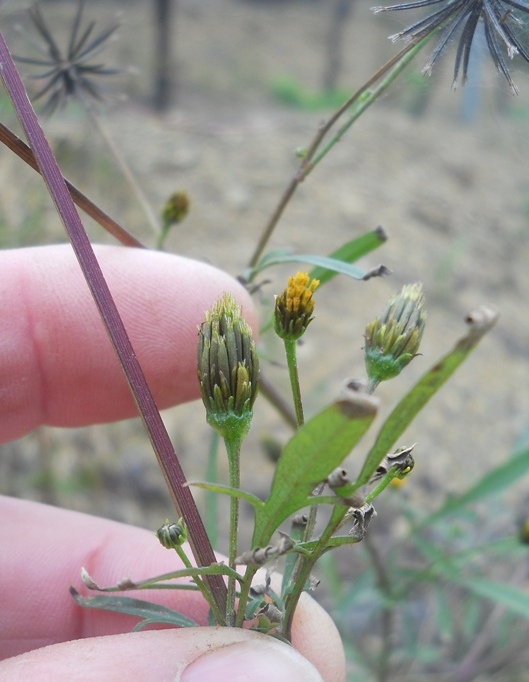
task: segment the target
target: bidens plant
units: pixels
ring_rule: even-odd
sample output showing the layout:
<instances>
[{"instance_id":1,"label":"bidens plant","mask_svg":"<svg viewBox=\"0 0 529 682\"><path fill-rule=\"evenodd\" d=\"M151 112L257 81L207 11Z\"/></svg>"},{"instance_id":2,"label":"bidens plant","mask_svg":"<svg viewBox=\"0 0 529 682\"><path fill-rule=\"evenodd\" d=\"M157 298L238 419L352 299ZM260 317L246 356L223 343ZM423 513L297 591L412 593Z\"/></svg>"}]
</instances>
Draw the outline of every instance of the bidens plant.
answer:
<instances>
[{"instance_id":1,"label":"bidens plant","mask_svg":"<svg viewBox=\"0 0 529 682\"><path fill-rule=\"evenodd\" d=\"M0 127L1 138L43 174L125 372L173 498L177 521L165 523L156 534L162 545L177 554L183 569L140 581L127 579L109 588L101 587L84 571L83 581L92 591L117 592L157 588L199 590L209 606L210 622L226 626L250 626L289 641L294 613L302 591L313 588L313 568L322 555L337 547L363 541L375 512L373 503L391 482L408 476L414 468L413 447L399 441L414 418L475 347L497 318L496 312L485 306L467 316L468 332L400 399L378 429L369 448L358 445L378 414L379 400L373 394L380 383L397 377L418 354L426 318L421 284L408 284L389 301L385 310L365 326L364 349L367 380L348 380L343 395L306 418L297 359L297 344L315 318L315 294L339 272L362 282L388 272L382 265L365 271L354 264L387 240L382 228L357 236L325 256L275 251L264 253L270 238L295 191L364 112L381 95L432 37L439 36L428 70L444 50L450 37L461 29L454 78L467 77L469 53L477 24L483 20L488 48L497 67L513 86L502 51L528 59L516 12L526 12L526 6L514 1L421 0L382 9L405 10L439 4L440 8L398 35L410 42L355 93L322 125L301 155L299 165L260 237L253 254L239 279L251 289L262 272L278 264L302 262L313 270L294 274L268 311L264 330L274 331L283 342L292 398L294 434L280 452L268 495L264 500L240 488L241 453L251 422L260 379L258 356L252 334L233 298L225 295L206 313L198 334L198 379L208 422L224 441L229 465L229 481L187 482L71 198L86 208L91 205L79 191L66 184L30 105L5 41L0 34L0 73L31 147L31 151ZM51 84L39 94L50 93L49 107L54 110L70 97L86 98L88 78L106 72L96 65L78 67L73 82L39 12L32 14L35 25L50 47ZM105 594L85 598L72 589L72 595L80 605L131 614L141 619L136 629L155 623L186 627L198 623L168 608L137 599ZM189 486L196 485L212 494L229 496L230 506L227 563L217 562ZM85 45L92 29L80 31L82 2L73 25L70 56L76 60L90 55L115 30L111 28ZM190 203L185 193L174 193L162 213L159 244L163 243L170 227L185 218ZM239 547L239 504L242 499L253 509L252 539L249 547ZM120 226L115 232L126 245L142 246ZM106 228L110 220L100 212L92 214ZM285 405L263 390L284 415ZM265 565L264 578L255 579L258 571ZM281 558L281 580L276 568ZM343 463L351 454L351 465Z\"/></svg>"},{"instance_id":2,"label":"bidens plant","mask_svg":"<svg viewBox=\"0 0 529 682\"><path fill-rule=\"evenodd\" d=\"M284 291L276 297L273 314L275 333L283 340L297 422L296 432L284 447L279 457L268 497L263 500L240 488L241 449L251 422L259 381L259 363L252 333L233 298L224 294L206 314L198 335L198 379L208 422L225 442L229 467L229 483L193 482L189 484L230 498L228 563L196 568L186 553L187 529L181 518L175 525L167 523L156 533L163 546L175 550L187 569L135 583L128 581L105 591L146 589L162 585L182 589L181 578L190 578L210 604L212 621L227 625L249 626L289 641L294 611L301 593L317 584L312 574L317 560L332 548L361 542L375 513L373 502L393 480L405 478L414 469L413 447L397 443L407 425L465 358L496 320L496 312L484 307L468 317L469 331L398 403L379 430L372 447L362 454L357 447L378 413L379 401L372 394L379 382L397 376L418 353L426 318L422 288L419 284L407 285L389 301L385 311L366 326L365 355L368 380L349 380L342 396L305 422L296 357L297 341L314 318L315 304L313 294L320 283L303 271L290 278ZM253 507L254 521L252 547L238 548L239 501L243 500ZM124 602L124 598L83 597L74 593L80 605L111 609L118 598L120 610L139 615L138 601ZM226 611L220 613L204 579L213 573L227 577ZM143 625L158 621L160 606L142 603ZM162 622L183 626L183 616L164 608ZM343 462L352 451L352 472L343 469ZM266 576L255 583L256 574L265 565ZM92 579L85 575L85 585L97 587ZM280 579L277 560L284 556ZM322 518L315 524L320 509Z\"/></svg>"}]
</instances>

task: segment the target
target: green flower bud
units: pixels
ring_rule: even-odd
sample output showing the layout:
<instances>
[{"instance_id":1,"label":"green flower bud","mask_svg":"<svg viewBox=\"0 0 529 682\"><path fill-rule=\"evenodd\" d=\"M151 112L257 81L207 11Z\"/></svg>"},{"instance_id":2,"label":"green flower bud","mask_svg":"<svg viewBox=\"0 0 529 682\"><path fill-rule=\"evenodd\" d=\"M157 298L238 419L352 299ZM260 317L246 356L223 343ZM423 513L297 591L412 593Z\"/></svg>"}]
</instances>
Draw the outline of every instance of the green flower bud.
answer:
<instances>
[{"instance_id":1,"label":"green flower bud","mask_svg":"<svg viewBox=\"0 0 529 682\"><path fill-rule=\"evenodd\" d=\"M369 380L368 391L371 394L380 382L397 376L410 361L417 355L426 320L426 313L423 308L424 300L421 283L416 283L404 286L400 292L391 299L382 315L368 324L365 333L365 363Z\"/></svg>"},{"instance_id":2,"label":"green flower bud","mask_svg":"<svg viewBox=\"0 0 529 682\"><path fill-rule=\"evenodd\" d=\"M167 227L182 222L188 214L190 202L187 193L183 191L178 191L171 195L164 206L161 214L162 224Z\"/></svg>"},{"instance_id":3,"label":"green flower bud","mask_svg":"<svg viewBox=\"0 0 529 682\"><path fill-rule=\"evenodd\" d=\"M251 329L241 316L241 310L231 295L225 293L206 314L206 319L199 329L198 356L198 376L202 399L206 408L207 420L223 437L236 434L245 435L249 428L252 416L252 407L258 392L259 364Z\"/></svg>"},{"instance_id":4,"label":"green flower bud","mask_svg":"<svg viewBox=\"0 0 529 682\"><path fill-rule=\"evenodd\" d=\"M170 523L167 521L156 531L156 535L162 546L168 549L175 549L182 546L187 539L187 528L181 519L176 523Z\"/></svg>"},{"instance_id":5,"label":"green flower bud","mask_svg":"<svg viewBox=\"0 0 529 682\"><path fill-rule=\"evenodd\" d=\"M313 317L314 306L313 293L319 284L319 280L314 279L310 280L309 274L299 271L295 276L289 278L287 286L283 293L276 297L274 313L274 327L277 334L280 338L288 340L297 340L304 334Z\"/></svg>"}]
</instances>

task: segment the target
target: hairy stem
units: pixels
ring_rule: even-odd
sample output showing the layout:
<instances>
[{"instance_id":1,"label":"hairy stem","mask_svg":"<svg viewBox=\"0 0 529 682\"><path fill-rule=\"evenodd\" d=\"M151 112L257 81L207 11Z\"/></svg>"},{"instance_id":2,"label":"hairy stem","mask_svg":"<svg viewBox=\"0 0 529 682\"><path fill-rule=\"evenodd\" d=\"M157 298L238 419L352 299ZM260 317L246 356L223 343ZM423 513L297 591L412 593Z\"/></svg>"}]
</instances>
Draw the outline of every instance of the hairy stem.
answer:
<instances>
[{"instance_id":1,"label":"hairy stem","mask_svg":"<svg viewBox=\"0 0 529 682\"><path fill-rule=\"evenodd\" d=\"M232 489L240 490L240 457L241 439L239 433L233 437L226 435L224 438L228 457L229 471L229 484ZM235 496L230 496L229 550L228 553L228 564L231 569L235 570L236 566L235 560L237 556L239 509L239 498ZM236 587L236 581L231 575L228 579L227 592L226 619L227 626L235 626L235 609Z\"/></svg>"}]
</instances>

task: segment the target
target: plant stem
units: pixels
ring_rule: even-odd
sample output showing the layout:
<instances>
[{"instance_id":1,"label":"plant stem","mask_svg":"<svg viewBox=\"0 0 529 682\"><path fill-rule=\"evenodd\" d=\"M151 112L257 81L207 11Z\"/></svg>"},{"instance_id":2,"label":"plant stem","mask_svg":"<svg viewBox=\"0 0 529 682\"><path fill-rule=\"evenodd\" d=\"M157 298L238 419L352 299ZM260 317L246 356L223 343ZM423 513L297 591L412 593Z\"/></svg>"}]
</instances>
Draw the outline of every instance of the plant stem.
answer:
<instances>
[{"instance_id":1,"label":"plant stem","mask_svg":"<svg viewBox=\"0 0 529 682\"><path fill-rule=\"evenodd\" d=\"M105 128L100 119L91 109L85 107L85 110L91 121L118 165L122 173L137 199L154 234L158 235L160 231L160 224L138 181L136 180L124 158Z\"/></svg>"},{"instance_id":2,"label":"plant stem","mask_svg":"<svg viewBox=\"0 0 529 682\"><path fill-rule=\"evenodd\" d=\"M236 616L235 625L237 627L243 627L245 616L245 612L251 589L253 579L260 566L248 565L246 569L245 574L242 580L241 589L239 597L238 607Z\"/></svg>"},{"instance_id":3,"label":"plant stem","mask_svg":"<svg viewBox=\"0 0 529 682\"><path fill-rule=\"evenodd\" d=\"M198 565L207 566L217 561L190 490L186 485L186 478L157 407L96 257L54 156L44 135L2 34L0 32L0 74L47 186L64 226L125 375L157 457L179 517L183 518L189 530L189 542ZM226 588L221 575L211 575L205 579L221 612L224 612L226 601Z\"/></svg>"},{"instance_id":4,"label":"plant stem","mask_svg":"<svg viewBox=\"0 0 529 682\"><path fill-rule=\"evenodd\" d=\"M304 424L304 417L299 380L299 376L297 364L297 341L289 339L284 339L285 351L293 399L295 410L297 426L298 428Z\"/></svg>"},{"instance_id":5,"label":"plant stem","mask_svg":"<svg viewBox=\"0 0 529 682\"><path fill-rule=\"evenodd\" d=\"M288 425L294 429L296 428L296 417L292 410L291 406L287 403L283 396L279 394L275 387L261 372L259 383L259 395L267 399L268 401L277 411L283 418Z\"/></svg>"},{"instance_id":6,"label":"plant stem","mask_svg":"<svg viewBox=\"0 0 529 682\"><path fill-rule=\"evenodd\" d=\"M208 536L213 547L216 547L218 543L218 512L217 495L210 491L206 491L205 502L205 525ZM217 483L218 479L218 451L219 435L217 431L213 429L210 444L206 473L206 480L211 483Z\"/></svg>"},{"instance_id":7,"label":"plant stem","mask_svg":"<svg viewBox=\"0 0 529 682\"><path fill-rule=\"evenodd\" d=\"M231 488L239 490L240 486L240 458L241 438L239 432L234 435L228 434L224 436L225 443L228 457L229 473L229 484ZM235 560L237 556L238 529L239 513L239 499L234 496L230 496L229 550L228 553L228 566L234 570L236 569ZM226 624L229 626L235 626L235 613L236 581L234 577L228 577L226 611Z\"/></svg>"},{"instance_id":8,"label":"plant stem","mask_svg":"<svg viewBox=\"0 0 529 682\"><path fill-rule=\"evenodd\" d=\"M308 149L298 169L286 188L262 233L258 243L249 261L248 267L252 268L256 266L281 217L297 188L352 124L381 94L409 63L412 59L437 32L433 32L422 40L412 41L408 44L370 77L366 83L360 88L319 128ZM330 130L347 110L356 102L360 103L358 113L354 112L351 118L333 139L321 154L316 157L316 153L322 142ZM381 78L388 73L381 84L371 92L367 91Z\"/></svg>"},{"instance_id":9,"label":"plant stem","mask_svg":"<svg viewBox=\"0 0 529 682\"><path fill-rule=\"evenodd\" d=\"M364 545L367 549L369 555L376 575L377 584L385 599L385 603L382 608L381 619L381 637L382 641L381 650L378 658L377 675L378 682L388 682L390 670L389 664L393 647L392 641L392 637L394 621L394 607L390 604L393 600L393 593L391 585L391 581L387 572L382 558L370 535L366 534L364 538Z\"/></svg>"},{"instance_id":10,"label":"plant stem","mask_svg":"<svg viewBox=\"0 0 529 682\"><path fill-rule=\"evenodd\" d=\"M143 244L134 237L122 226L87 197L74 185L65 179L65 182L75 204L84 211L105 230L126 246L130 246L140 248L145 248ZM4 124L0 123L0 141L13 152L30 167L38 173L41 172L32 150L8 128Z\"/></svg>"},{"instance_id":11,"label":"plant stem","mask_svg":"<svg viewBox=\"0 0 529 682\"><path fill-rule=\"evenodd\" d=\"M295 575L291 590L287 595L285 599L285 611L283 621L281 628L281 634L290 641L292 622L296 606L308 580L315 564L326 548L329 539L340 526L347 512L347 508L339 507L335 507L331 513L331 517L325 529L318 540L316 545L309 556L305 555L301 555L295 570Z\"/></svg>"},{"instance_id":12,"label":"plant stem","mask_svg":"<svg viewBox=\"0 0 529 682\"><path fill-rule=\"evenodd\" d=\"M219 625L224 625L225 621L224 614L219 609L208 587L202 578L196 575L191 578L208 604L215 619L215 622ZM178 556L186 568L193 568L193 567L182 547L175 547L175 550Z\"/></svg>"}]
</instances>

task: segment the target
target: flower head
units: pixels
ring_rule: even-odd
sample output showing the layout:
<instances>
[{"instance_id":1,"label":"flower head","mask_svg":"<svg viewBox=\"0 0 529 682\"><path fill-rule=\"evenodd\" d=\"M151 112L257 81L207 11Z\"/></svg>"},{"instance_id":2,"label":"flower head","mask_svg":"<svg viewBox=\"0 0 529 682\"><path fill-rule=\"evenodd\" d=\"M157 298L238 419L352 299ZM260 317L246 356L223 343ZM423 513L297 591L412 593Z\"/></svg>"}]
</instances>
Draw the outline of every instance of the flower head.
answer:
<instances>
[{"instance_id":1,"label":"flower head","mask_svg":"<svg viewBox=\"0 0 529 682\"><path fill-rule=\"evenodd\" d=\"M103 90L95 81L95 77L119 74L119 69L106 69L104 64L90 61L104 49L108 40L117 29L118 25L113 25L94 36L95 22L91 22L85 27L81 28L84 0L80 0L76 14L73 21L66 50L60 47L45 21L37 4L29 12L32 22L45 44L41 50L44 55L43 59L16 57L17 61L46 68L43 72L32 76L35 80L47 80L46 84L35 96L35 100L48 95L43 112L50 114L59 108L63 108L71 97L79 99L83 105L88 106L93 100L102 101Z\"/></svg>"},{"instance_id":2,"label":"flower head","mask_svg":"<svg viewBox=\"0 0 529 682\"><path fill-rule=\"evenodd\" d=\"M404 285L401 291L390 300L382 315L368 324L365 333L365 362L369 380L368 392L372 392L380 382L397 376L408 363L417 355L426 320L426 313L423 308L424 300L421 283Z\"/></svg>"},{"instance_id":3,"label":"flower head","mask_svg":"<svg viewBox=\"0 0 529 682\"><path fill-rule=\"evenodd\" d=\"M296 340L303 335L313 318L314 306L313 293L319 284L319 280L314 279L310 280L309 274L299 271L295 276L289 278L286 289L280 295L276 297L274 313L274 327L277 334L283 339Z\"/></svg>"},{"instance_id":4,"label":"flower head","mask_svg":"<svg viewBox=\"0 0 529 682\"><path fill-rule=\"evenodd\" d=\"M249 325L243 320L240 308L233 297L225 293L206 314L206 319L199 328L198 357L198 376L202 399L206 408L208 422L223 436L235 430L244 435L249 428L252 416L252 407L258 392L259 364L255 345Z\"/></svg>"},{"instance_id":5,"label":"flower head","mask_svg":"<svg viewBox=\"0 0 529 682\"><path fill-rule=\"evenodd\" d=\"M518 90L511 77L504 54L512 59L517 53L529 62L529 47L523 43L527 40L523 27L523 22L518 15L529 12L529 6L525 0L414 0L389 6L374 7L374 12L415 9L433 5L439 6L436 10L411 25L391 38L395 40L403 38L418 41L439 29L439 40L423 72L429 75L435 63L442 54L452 38L459 35L453 78L453 88L457 83L461 73L461 80L463 84L467 81L469 59L472 45L478 25L482 23L489 52L496 67L506 77L513 93L517 94Z\"/></svg>"},{"instance_id":6,"label":"flower head","mask_svg":"<svg viewBox=\"0 0 529 682\"><path fill-rule=\"evenodd\" d=\"M183 221L189 212L190 203L188 194L184 191L177 191L170 196L164 206L161 215L162 223L168 227L172 225L177 224Z\"/></svg>"},{"instance_id":7,"label":"flower head","mask_svg":"<svg viewBox=\"0 0 529 682\"><path fill-rule=\"evenodd\" d=\"M179 519L177 523L170 523L167 521L156 531L156 535L161 544L167 549L175 549L181 546L186 542L188 535L187 527L185 525L182 519Z\"/></svg>"}]
</instances>

